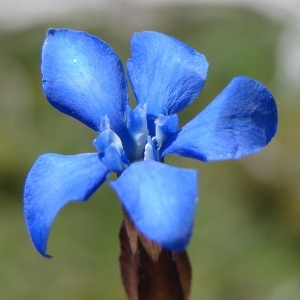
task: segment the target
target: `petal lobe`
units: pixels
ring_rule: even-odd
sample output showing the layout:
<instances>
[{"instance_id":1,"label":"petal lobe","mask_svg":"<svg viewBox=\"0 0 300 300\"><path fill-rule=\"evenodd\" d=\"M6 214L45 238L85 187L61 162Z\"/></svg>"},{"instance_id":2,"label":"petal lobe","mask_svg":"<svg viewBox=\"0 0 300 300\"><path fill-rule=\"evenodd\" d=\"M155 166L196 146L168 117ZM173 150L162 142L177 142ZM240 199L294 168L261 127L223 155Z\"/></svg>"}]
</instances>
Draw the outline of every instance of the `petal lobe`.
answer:
<instances>
[{"instance_id":1,"label":"petal lobe","mask_svg":"<svg viewBox=\"0 0 300 300\"><path fill-rule=\"evenodd\" d=\"M42 57L43 90L50 104L60 111L77 119L96 131L99 131L101 116L107 115L109 117L111 124L113 130L117 131L121 130L124 115L128 101L126 80L120 59L110 46L95 36L90 35L85 32L65 29L50 29L43 46Z\"/></svg>"},{"instance_id":2,"label":"petal lobe","mask_svg":"<svg viewBox=\"0 0 300 300\"><path fill-rule=\"evenodd\" d=\"M91 195L106 179L109 172L102 163L97 154L84 154L67 156L49 153L41 156L37 159L29 173L25 183L24 196L24 208L26 224L33 243L37 250L45 257L49 257L46 253L47 244L50 228L57 214L62 207L71 201L86 201Z\"/></svg>"},{"instance_id":3,"label":"petal lobe","mask_svg":"<svg viewBox=\"0 0 300 300\"><path fill-rule=\"evenodd\" d=\"M149 117L157 117L160 113L166 115L176 114L193 102L203 87L207 75L208 64L204 56L185 44L169 36L155 32L148 31L134 34L131 41L132 57L127 63L127 71L137 100L139 104L143 104L147 103L147 110Z\"/></svg>"},{"instance_id":4,"label":"petal lobe","mask_svg":"<svg viewBox=\"0 0 300 300\"><path fill-rule=\"evenodd\" d=\"M224 90L199 114L165 142L162 147L161 152L162 157L170 153L172 153L205 161L212 161L230 159L237 159L246 155L260 151L263 147L267 145L276 133L278 120L276 103L272 95L263 84L253 79L241 76L234 78Z\"/></svg>"},{"instance_id":5,"label":"petal lobe","mask_svg":"<svg viewBox=\"0 0 300 300\"><path fill-rule=\"evenodd\" d=\"M183 251L187 246L192 233L194 214L196 210L198 191L197 182L198 172L193 170L187 170L174 167L151 160L144 161L133 163L129 168L125 170L117 180L110 183L118 195L122 203L138 230L142 233L149 239L154 241L166 248L173 251Z\"/></svg>"}]
</instances>

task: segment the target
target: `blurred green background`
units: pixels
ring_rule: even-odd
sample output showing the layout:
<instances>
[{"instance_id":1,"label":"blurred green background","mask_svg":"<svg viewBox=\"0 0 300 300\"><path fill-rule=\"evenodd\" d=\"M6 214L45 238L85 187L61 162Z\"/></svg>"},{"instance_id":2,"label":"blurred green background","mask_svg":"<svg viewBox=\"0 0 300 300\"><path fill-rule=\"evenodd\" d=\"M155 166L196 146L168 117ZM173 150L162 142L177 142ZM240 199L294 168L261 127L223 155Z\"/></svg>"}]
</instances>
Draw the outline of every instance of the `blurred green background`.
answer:
<instances>
[{"instance_id":1,"label":"blurred green background","mask_svg":"<svg viewBox=\"0 0 300 300\"><path fill-rule=\"evenodd\" d=\"M107 184L101 187L86 204L71 203L61 211L52 228L48 251L54 258L49 260L42 258L32 246L24 224L22 205L23 184L28 171L36 158L44 152L71 154L95 151L91 143L96 134L77 121L58 112L47 103L41 89L40 54L47 27L67 27L86 31L98 36L112 46L125 63L130 54L129 40L135 31L155 30L174 36L206 55L210 65L207 81L203 91L195 103L179 115L183 125L208 104L229 82L234 76L244 75L258 79L270 89L278 103L279 117L279 133L262 152L240 160L205 164L197 161L175 157L168 157L167 162L173 165L200 170L200 201L192 240L188 249L193 268L192 300L224 300L294 300L299 299L300 291L300 147L299 137L300 119L299 87L283 71L285 47L290 45L283 43L283 36L290 24L290 19L277 19L244 7L212 5L175 5L153 6L119 2L111 7L107 5L92 11L82 11L77 14L67 14L47 21L22 28L0 30L0 279L0 299L80 300L85 299L125 299L118 268L118 232L122 218L120 204L116 196Z\"/></svg>"}]
</instances>

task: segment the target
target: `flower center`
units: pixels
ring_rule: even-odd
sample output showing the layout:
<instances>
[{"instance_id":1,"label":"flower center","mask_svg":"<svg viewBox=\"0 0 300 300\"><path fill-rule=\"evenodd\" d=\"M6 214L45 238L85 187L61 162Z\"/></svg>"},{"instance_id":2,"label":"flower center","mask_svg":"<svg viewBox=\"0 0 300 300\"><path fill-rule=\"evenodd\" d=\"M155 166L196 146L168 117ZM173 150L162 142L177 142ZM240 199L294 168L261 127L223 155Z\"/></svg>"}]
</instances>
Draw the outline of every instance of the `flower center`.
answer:
<instances>
[{"instance_id":1,"label":"flower center","mask_svg":"<svg viewBox=\"0 0 300 300\"><path fill-rule=\"evenodd\" d=\"M99 155L102 161L111 172L121 173L129 166L131 162L138 160L154 160L159 161L159 150L164 141L173 133L177 130L178 124L178 119L177 115L166 116L160 113L154 122L155 126L155 137L150 137L148 129L147 122L146 105L138 105L133 111L128 105L127 108L125 122L128 131L133 141L132 146L129 153L124 151L123 145L120 138L110 127L109 118L106 116L102 117L100 127L101 134L92 142L99 152Z\"/></svg>"}]
</instances>

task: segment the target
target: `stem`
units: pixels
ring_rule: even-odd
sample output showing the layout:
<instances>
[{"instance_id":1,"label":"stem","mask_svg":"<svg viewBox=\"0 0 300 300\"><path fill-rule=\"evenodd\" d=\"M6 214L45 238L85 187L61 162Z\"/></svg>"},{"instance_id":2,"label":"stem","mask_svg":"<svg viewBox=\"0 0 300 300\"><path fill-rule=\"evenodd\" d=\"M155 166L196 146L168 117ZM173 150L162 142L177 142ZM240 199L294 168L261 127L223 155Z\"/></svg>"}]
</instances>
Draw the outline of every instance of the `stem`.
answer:
<instances>
[{"instance_id":1,"label":"stem","mask_svg":"<svg viewBox=\"0 0 300 300\"><path fill-rule=\"evenodd\" d=\"M163 248L159 245L147 239L136 230L131 220L124 209L124 219L120 231L120 235L121 253L119 258L122 278L127 295L130 300L187 300L190 292L191 274L191 267L186 252L175 253Z\"/></svg>"}]
</instances>

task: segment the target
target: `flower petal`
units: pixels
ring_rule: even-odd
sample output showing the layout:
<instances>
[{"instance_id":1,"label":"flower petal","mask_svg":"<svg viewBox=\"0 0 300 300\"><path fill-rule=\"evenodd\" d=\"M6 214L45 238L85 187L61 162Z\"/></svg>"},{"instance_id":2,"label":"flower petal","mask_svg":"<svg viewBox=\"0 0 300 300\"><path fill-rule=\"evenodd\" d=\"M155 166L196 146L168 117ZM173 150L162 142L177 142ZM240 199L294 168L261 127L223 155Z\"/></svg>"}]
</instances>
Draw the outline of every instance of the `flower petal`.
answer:
<instances>
[{"instance_id":1,"label":"flower petal","mask_svg":"<svg viewBox=\"0 0 300 300\"><path fill-rule=\"evenodd\" d=\"M155 32L135 33L131 41L132 53L132 58L128 60L127 65L128 76L130 80L137 100L139 104L143 104L147 103L147 112L150 117L157 117L160 113L166 115L174 114L179 112L193 102L203 87L207 75L208 64L204 56L185 44L169 36Z\"/></svg>"},{"instance_id":2,"label":"flower petal","mask_svg":"<svg viewBox=\"0 0 300 300\"><path fill-rule=\"evenodd\" d=\"M101 116L107 115L110 121L111 128L116 132L120 131L119 127L123 126L125 109L128 101L126 80L120 59L110 46L96 37L80 31L64 29L50 29L43 46L42 59L43 86L44 92L49 102L60 111L77 119L96 131L99 131Z\"/></svg>"},{"instance_id":3,"label":"flower petal","mask_svg":"<svg viewBox=\"0 0 300 300\"><path fill-rule=\"evenodd\" d=\"M277 131L277 110L275 101L271 93L259 82L246 77L235 77L229 84L216 98L207 108L188 123L179 131L169 138L163 145L161 152L162 157L170 153L174 153L183 156L199 159L204 161L208 161L230 159L235 159L258 151L268 144Z\"/></svg>"},{"instance_id":4,"label":"flower petal","mask_svg":"<svg viewBox=\"0 0 300 300\"><path fill-rule=\"evenodd\" d=\"M37 250L45 257L49 257L46 253L47 243L50 229L53 221L60 209L66 204L71 201L86 201L91 195L105 180L109 172L102 163L96 153L67 156L50 153L40 156L34 164L28 175L25 185L24 198L24 210L27 227L33 243Z\"/></svg>"},{"instance_id":5,"label":"flower petal","mask_svg":"<svg viewBox=\"0 0 300 300\"><path fill-rule=\"evenodd\" d=\"M178 251L184 250L188 244L192 232L194 215L196 209L198 189L197 182L198 172L193 170L186 170L166 165L149 159L148 161L136 162L126 169L118 179L110 183L120 198L122 203L138 230L148 238L158 243L169 250Z\"/></svg>"}]
</instances>

